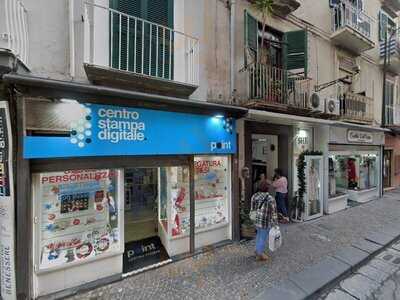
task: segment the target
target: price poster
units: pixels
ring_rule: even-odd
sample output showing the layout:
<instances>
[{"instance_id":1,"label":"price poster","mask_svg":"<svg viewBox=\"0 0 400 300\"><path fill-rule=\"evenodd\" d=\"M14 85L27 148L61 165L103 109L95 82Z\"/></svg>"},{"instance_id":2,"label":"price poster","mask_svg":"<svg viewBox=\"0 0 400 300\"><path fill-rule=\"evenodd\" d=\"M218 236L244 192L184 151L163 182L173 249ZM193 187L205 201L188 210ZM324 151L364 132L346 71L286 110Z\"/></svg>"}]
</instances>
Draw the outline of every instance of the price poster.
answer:
<instances>
[{"instance_id":1,"label":"price poster","mask_svg":"<svg viewBox=\"0 0 400 300\"><path fill-rule=\"evenodd\" d=\"M91 258L112 251L118 251L120 247L118 220L118 204L116 191L117 171L106 169L104 170L78 170L61 172L43 173L39 174L38 200L40 204L40 269L45 269Z\"/></svg>"}]
</instances>

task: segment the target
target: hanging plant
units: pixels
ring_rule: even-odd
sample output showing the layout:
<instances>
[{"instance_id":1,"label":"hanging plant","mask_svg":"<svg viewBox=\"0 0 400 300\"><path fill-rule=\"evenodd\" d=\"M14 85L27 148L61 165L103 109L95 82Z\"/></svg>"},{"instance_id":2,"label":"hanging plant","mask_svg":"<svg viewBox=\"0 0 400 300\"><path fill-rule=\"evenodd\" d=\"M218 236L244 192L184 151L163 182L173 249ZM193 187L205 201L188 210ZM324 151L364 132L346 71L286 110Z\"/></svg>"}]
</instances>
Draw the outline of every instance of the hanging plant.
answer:
<instances>
[{"instance_id":1,"label":"hanging plant","mask_svg":"<svg viewBox=\"0 0 400 300\"><path fill-rule=\"evenodd\" d=\"M297 162L297 170L298 186L298 190L293 200L292 208L298 212L299 213L304 213L305 207L304 199L304 195L306 191L306 187L305 168L306 167L305 156L322 155L324 154L320 151L314 151L306 150L300 154L298 159Z\"/></svg>"}]
</instances>

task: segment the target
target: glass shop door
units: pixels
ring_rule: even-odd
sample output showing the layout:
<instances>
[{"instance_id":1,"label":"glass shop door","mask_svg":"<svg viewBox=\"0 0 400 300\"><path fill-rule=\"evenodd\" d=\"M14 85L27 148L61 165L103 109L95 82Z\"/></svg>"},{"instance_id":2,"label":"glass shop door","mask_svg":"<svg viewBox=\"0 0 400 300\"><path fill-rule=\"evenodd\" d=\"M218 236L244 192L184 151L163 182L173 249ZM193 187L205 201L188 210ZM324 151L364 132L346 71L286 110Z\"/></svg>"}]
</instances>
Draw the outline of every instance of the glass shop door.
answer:
<instances>
[{"instance_id":1,"label":"glass shop door","mask_svg":"<svg viewBox=\"0 0 400 300\"><path fill-rule=\"evenodd\" d=\"M168 262L172 256L189 252L190 246L190 217L189 168L185 166L178 166L174 167L125 168L124 232L125 248L123 260L123 273L129 273L139 271L150 266L156 266Z\"/></svg>"}]
</instances>

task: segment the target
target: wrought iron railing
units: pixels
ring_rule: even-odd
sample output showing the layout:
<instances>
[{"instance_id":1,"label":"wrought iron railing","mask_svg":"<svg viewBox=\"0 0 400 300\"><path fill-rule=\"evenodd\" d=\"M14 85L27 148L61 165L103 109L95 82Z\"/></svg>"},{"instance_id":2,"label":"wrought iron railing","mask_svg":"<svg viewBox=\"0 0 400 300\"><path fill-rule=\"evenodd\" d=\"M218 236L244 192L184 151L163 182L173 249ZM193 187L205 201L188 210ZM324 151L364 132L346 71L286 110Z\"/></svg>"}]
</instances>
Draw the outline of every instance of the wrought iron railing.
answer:
<instances>
[{"instance_id":1,"label":"wrought iron railing","mask_svg":"<svg viewBox=\"0 0 400 300\"><path fill-rule=\"evenodd\" d=\"M341 119L345 121L361 123L372 123L374 119L374 114L373 99L365 96L349 92L340 97L340 111Z\"/></svg>"},{"instance_id":2,"label":"wrought iron railing","mask_svg":"<svg viewBox=\"0 0 400 300\"><path fill-rule=\"evenodd\" d=\"M165 26L124 13L111 8L85 2L85 47L85 63L105 65L114 69L132 72L142 75L148 76L195 85L199 85L199 42L197 38ZM106 49L97 46L98 41L104 33L105 28L108 31L103 38L103 45Z\"/></svg>"},{"instance_id":3,"label":"wrought iron railing","mask_svg":"<svg viewBox=\"0 0 400 300\"><path fill-rule=\"evenodd\" d=\"M10 51L22 62L27 66L28 64L28 22L27 18L28 16L27 11L21 1L17 0L0 0L0 48L4 48Z\"/></svg>"},{"instance_id":4,"label":"wrought iron railing","mask_svg":"<svg viewBox=\"0 0 400 300\"><path fill-rule=\"evenodd\" d=\"M298 76L284 69L265 64L257 63L251 63L245 69L246 74L247 72L248 86L247 101L258 104L292 106L299 108L309 108L309 100L311 89L311 80Z\"/></svg>"},{"instance_id":5,"label":"wrought iron railing","mask_svg":"<svg viewBox=\"0 0 400 300\"><path fill-rule=\"evenodd\" d=\"M366 38L371 39L373 19L364 12L359 8L358 8L348 1L343 1L338 5L334 6L332 9L332 30L335 32L347 26L353 29L366 37Z\"/></svg>"}]
</instances>

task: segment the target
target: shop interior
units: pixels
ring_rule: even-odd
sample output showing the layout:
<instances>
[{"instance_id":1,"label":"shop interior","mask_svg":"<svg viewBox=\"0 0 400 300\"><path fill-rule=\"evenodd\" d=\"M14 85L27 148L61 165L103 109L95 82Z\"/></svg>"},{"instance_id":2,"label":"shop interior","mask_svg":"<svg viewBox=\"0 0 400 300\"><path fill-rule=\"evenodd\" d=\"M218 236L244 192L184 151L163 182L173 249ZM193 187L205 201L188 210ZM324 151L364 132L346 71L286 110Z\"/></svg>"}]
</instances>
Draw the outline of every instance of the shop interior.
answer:
<instances>
[{"instance_id":1,"label":"shop interior","mask_svg":"<svg viewBox=\"0 0 400 300\"><path fill-rule=\"evenodd\" d=\"M257 191L257 186L259 181L263 179L267 179L272 180L274 176L274 171L278 166L278 155L279 151L278 144L278 136L276 135L256 134L252 134L252 177L253 193Z\"/></svg>"},{"instance_id":2,"label":"shop interior","mask_svg":"<svg viewBox=\"0 0 400 300\"><path fill-rule=\"evenodd\" d=\"M332 153L329 157L329 197L332 198L348 194L351 201L357 201L360 199L350 196L356 193L376 189L379 184L379 156L377 151L375 152L338 152Z\"/></svg>"}]
</instances>

